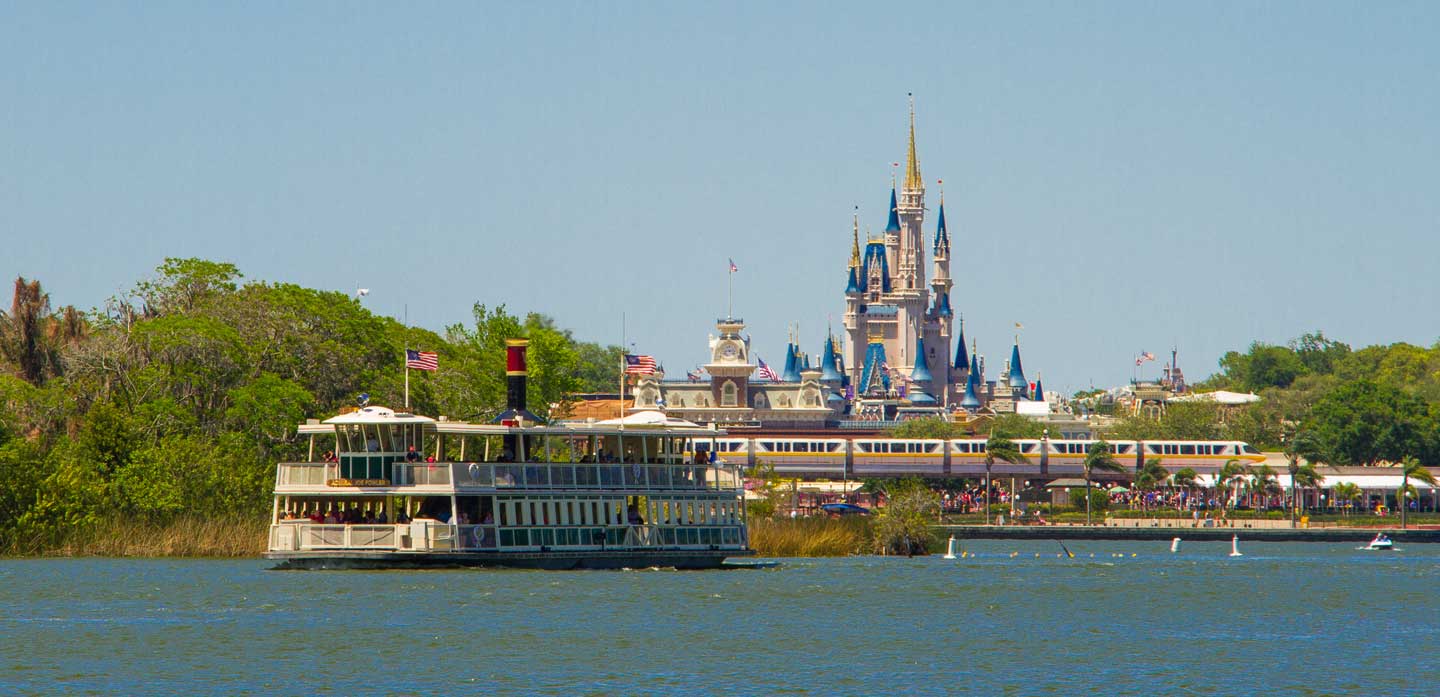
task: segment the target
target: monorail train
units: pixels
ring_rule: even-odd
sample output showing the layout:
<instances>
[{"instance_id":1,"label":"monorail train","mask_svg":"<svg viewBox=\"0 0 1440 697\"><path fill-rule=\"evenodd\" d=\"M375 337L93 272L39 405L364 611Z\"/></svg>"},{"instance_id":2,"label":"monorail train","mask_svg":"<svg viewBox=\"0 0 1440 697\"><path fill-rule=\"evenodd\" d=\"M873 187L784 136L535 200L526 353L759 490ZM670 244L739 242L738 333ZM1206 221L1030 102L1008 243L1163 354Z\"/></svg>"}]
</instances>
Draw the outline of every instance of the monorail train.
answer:
<instances>
[{"instance_id":1,"label":"monorail train","mask_svg":"<svg viewBox=\"0 0 1440 697\"><path fill-rule=\"evenodd\" d=\"M760 436L746 439L732 436L713 440L716 459L752 466L761 463L773 466L777 473L801 477L901 476L966 477L985 473L985 439L795 438ZM1114 458L1129 470L1138 469L1145 460L1155 458L1172 473L1187 466L1200 474L1214 474L1230 459L1247 465L1262 462L1265 456L1252 446L1241 441L1116 441L1107 441ZM1012 442L1027 461L1023 463L996 462L991 469L993 476L1077 476L1082 473L1084 459L1095 440L1053 440L1019 439ZM702 442L696 445L703 452L710 451L710 443Z\"/></svg>"}]
</instances>

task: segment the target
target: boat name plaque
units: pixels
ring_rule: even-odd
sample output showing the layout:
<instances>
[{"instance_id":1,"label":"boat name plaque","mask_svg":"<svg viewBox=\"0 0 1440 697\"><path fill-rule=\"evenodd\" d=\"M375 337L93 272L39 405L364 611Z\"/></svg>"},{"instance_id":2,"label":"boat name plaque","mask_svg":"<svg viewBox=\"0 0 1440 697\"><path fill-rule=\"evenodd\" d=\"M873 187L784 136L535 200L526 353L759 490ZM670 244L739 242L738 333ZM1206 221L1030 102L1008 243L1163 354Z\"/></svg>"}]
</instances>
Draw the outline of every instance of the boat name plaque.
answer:
<instances>
[{"instance_id":1,"label":"boat name plaque","mask_svg":"<svg viewBox=\"0 0 1440 697\"><path fill-rule=\"evenodd\" d=\"M356 479L334 478L327 480L327 486L334 487L383 487L392 485L389 479Z\"/></svg>"}]
</instances>

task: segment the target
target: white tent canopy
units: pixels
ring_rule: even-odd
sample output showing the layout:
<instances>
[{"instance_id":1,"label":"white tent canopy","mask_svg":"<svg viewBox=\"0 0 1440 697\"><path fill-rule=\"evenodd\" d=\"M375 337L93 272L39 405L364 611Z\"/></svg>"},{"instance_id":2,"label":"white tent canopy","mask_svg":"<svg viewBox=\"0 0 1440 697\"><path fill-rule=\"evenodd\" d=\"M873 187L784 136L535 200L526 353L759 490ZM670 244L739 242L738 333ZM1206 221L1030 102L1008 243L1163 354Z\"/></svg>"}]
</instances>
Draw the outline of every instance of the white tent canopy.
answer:
<instances>
[{"instance_id":1,"label":"white tent canopy","mask_svg":"<svg viewBox=\"0 0 1440 697\"><path fill-rule=\"evenodd\" d=\"M698 424L686 420L669 417L662 412L648 410L634 413L622 418L610 419L598 422L598 425L608 426L643 427L657 428L664 427L701 428Z\"/></svg>"},{"instance_id":2,"label":"white tent canopy","mask_svg":"<svg viewBox=\"0 0 1440 697\"><path fill-rule=\"evenodd\" d=\"M1222 390L1212 392L1187 394L1170 398L1166 401L1179 402L1212 402L1223 405L1230 406L1254 403L1261 401L1260 397L1252 393L1239 393Z\"/></svg>"}]
</instances>

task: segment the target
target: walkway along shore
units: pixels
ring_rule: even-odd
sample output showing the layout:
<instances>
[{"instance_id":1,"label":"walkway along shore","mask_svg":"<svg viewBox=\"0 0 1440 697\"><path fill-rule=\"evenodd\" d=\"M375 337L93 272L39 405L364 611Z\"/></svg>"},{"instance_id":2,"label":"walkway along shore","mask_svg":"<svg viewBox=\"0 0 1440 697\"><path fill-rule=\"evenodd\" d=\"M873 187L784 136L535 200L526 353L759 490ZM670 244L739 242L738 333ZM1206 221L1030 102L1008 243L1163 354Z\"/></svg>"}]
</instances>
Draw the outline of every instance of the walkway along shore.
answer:
<instances>
[{"instance_id":1,"label":"walkway along shore","mask_svg":"<svg viewBox=\"0 0 1440 697\"><path fill-rule=\"evenodd\" d=\"M942 540L952 535L959 539L1056 540L1169 540L1177 536L1188 541L1228 541L1235 535L1250 541L1351 542L1368 542L1379 532L1383 532L1397 543L1440 543L1440 529L1350 528L1248 528L1241 525L1234 527L1118 527L1073 525L1017 526L995 525L939 525L934 529Z\"/></svg>"}]
</instances>

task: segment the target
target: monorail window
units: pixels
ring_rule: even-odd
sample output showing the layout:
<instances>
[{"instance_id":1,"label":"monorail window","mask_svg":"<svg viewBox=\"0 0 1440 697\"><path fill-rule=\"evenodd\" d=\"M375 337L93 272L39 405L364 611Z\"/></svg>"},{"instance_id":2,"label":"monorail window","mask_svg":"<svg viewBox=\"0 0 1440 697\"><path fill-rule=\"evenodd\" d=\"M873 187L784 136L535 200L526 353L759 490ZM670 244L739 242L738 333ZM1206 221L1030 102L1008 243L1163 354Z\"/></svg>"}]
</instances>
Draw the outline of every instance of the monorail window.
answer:
<instances>
[{"instance_id":1,"label":"monorail window","mask_svg":"<svg viewBox=\"0 0 1440 697\"><path fill-rule=\"evenodd\" d=\"M1191 444L1180 445L1180 454L1185 455L1195 455L1196 451L1195 446Z\"/></svg>"},{"instance_id":2,"label":"monorail window","mask_svg":"<svg viewBox=\"0 0 1440 697\"><path fill-rule=\"evenodd\" d=\"M809 452L809 444L802 442L800 443L794 443L794 452Z\"/></svg>"},{"instance_id":3,"label":"monorail window","mask_svg":"<svg viewBox=\"0 0 1440 697\"><path fill-rule=\"evenodd\" d=\"M1118 452L1122 454L1134 454L1134 444L1120 444Z\"/></svg>"},{"instance_id":4,"label":"monorail window","mask_svg":"<svg viewBox=\"0 0 1440 697\"><path fill-rule=\"evenodd\" d=\"M1036 451L1037 445L1032 443L1022 443L1019 450L1023 453L1033 453Z\"/></svg>"},{"instance_id":5,"label":"monorail window","mask_svg":"<svg viewBox=\"0 0 1440 697\"><path fill-rule=\"evenodd\" d=\"M1260 454L1258 450L1252 446L1248 444L1243 444L1242 447L1244 453L1251 454Z\"/></svg>"}]
</instances>

